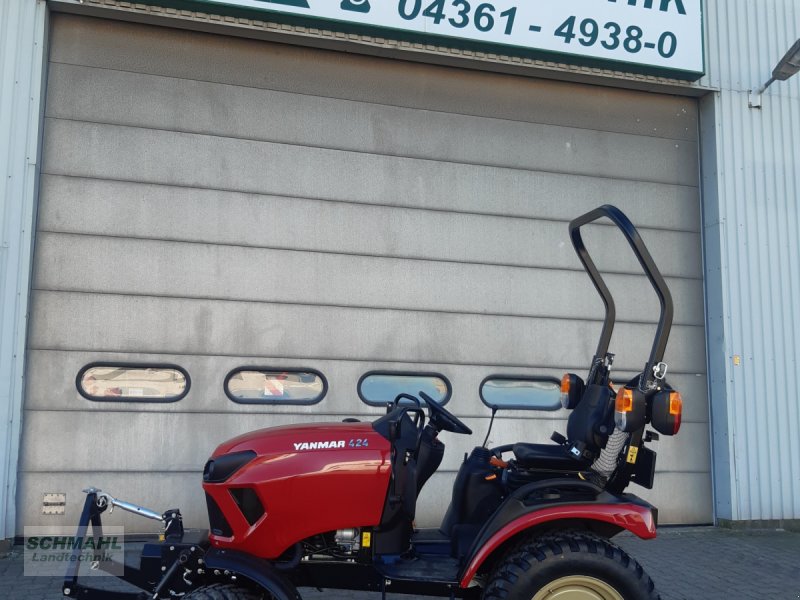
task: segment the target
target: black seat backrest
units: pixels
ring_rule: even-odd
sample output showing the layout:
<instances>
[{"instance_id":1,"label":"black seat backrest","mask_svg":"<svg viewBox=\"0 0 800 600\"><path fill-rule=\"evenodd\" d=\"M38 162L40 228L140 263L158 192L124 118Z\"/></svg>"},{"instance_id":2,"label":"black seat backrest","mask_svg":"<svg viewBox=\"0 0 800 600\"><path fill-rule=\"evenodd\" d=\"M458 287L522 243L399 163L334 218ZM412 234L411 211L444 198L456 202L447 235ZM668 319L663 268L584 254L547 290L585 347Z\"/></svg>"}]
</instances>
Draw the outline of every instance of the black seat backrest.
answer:
<instances>
[{"instance_id":1,"label":"black seat backrest","mask_svg":"<svg viewBox=\"0 0 800 600\"><path fill-rule=\"evenodd\" d=\"M579 448L586 458L596 458L605 446L609 436L614 430L614 394L610 387L598 385L588 385L581 400L569 416L567 427L567 439L570 446Z\"/></svg>"},{"instance_id":2,"label":"black seat backrest","mask_svg":"<svg viewBox=\"0 0 800 600\"><path fill-rule=\"evenodd\" d=\"M417 443L417 426L405 411L396 422L392 443L393 448L392 464L394 496L399 500L408 519L413 520L415 516L415 512L418 488L417 479L417 461L416 457Z\"/></svg>"},{"instance_id":3,"label":"black seat backrest","mask_svg":"<svg viewBox=\"0 0 800 600\"><path fill-rule=\"evenodd\" d=\"M444 455L445 445L437 439L437 432L431 425L427 425L421 434L418 446L416 459L417 461L417 496L420 493L424 485L441 464Z\"/></svg>"},{"instance_id":4,"label":"black seat backrest","mask_svg":"<svg viewBox=\"0 0 800 600\"><path fill-rule=\"evenodd\" d=\"M392 474L379 528L380 533L373 543L373 551L377 554L401 554L409 548L412 525L415 514L418 485L417 480L417 461L415 456L417 444L418 432L417 424L410 417L406 408L396 407L387 414L373 422L373 428L387 438L391 445L391 464Z\"/></svg>"}]
</instances>

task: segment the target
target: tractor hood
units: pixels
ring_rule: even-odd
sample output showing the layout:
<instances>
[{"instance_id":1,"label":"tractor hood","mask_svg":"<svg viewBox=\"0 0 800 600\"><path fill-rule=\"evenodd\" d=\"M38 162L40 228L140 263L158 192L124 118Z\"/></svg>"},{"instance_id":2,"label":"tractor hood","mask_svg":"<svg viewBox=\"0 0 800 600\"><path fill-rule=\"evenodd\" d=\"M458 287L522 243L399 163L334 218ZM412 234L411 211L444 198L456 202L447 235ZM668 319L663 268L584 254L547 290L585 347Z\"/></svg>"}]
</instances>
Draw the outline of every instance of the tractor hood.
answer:
<instances>
[{"instance_id":1,"label":"tractor hood","mask_svg":"<svg viewBox=\"0 0 800 600\"><path fill-rule=\"evenodd\" d=\"M371 442L376 447L385 445L388 450L388 442L376 433L371 423L317 423L319 424L290 425L261 429L241 435L219 445L213 453L212 458L235 452L252 451L258 456L313 451L327 451L360 448L368 448Z\"/></svg>"},{"instance_id":2,"label":"tractor hood","mask_svg":"<svg viewBox=\"0 0 800 600\"><path fill-rule=\"evenodd\" d=\"M276 559L298 542L315 535L348 528L375 527L380 523L390 479L391 444L368 423L357 422L285 426L263 429L242 435L220 445L205 466L203 480L209 512L211 544L217 548L242 551L262 558Z\"/></svg>"}]
</instances>

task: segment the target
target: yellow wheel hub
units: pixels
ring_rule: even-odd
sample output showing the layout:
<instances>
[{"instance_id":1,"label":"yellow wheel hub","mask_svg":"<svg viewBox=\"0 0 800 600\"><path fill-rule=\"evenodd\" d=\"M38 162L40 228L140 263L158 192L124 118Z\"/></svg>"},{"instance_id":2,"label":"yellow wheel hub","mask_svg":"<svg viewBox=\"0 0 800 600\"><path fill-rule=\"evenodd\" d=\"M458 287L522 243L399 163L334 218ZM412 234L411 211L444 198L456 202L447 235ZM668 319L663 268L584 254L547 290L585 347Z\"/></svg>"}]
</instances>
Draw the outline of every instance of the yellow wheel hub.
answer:
<instances>
[{"instance_id":1,"label":"yellow wheel hub","mask_svg":"<svg viewBox=\"0 0 800 600\"><path fill-rule=\"evenodd\" d=\"M557 579L548 584L533 596L532 600L624 600L623 596L611 586L602 580L587 576L574 575Z\"/></svg>"}]
</instances>

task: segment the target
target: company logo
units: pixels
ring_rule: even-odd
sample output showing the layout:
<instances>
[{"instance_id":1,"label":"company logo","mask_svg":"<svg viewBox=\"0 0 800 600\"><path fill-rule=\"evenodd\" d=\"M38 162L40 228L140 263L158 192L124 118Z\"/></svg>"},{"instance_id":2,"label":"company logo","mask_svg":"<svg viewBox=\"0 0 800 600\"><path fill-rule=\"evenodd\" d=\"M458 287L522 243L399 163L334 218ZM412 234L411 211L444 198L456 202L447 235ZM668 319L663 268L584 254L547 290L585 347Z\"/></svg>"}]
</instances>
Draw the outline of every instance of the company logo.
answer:
<instances>
[{"instance_id":1,"label":"company logo","mask_svg":"<svg viewBox=\"0 0 800 600\"><path fill-rule=\"evenodd\" d=\"M32 536L25 539L25 546L26 550L36 551L61 550L88 550L92 551L123 550L121 539L117 536L101 536L96 538L90 537L66 536Z\"/></svg>"},{"instance_id":2,"label":"company logo","mask_svg":"<svg viewBox=\"0 0 800 600\"><path fill-rule=\"evenodd\" d=\"M24 530L25 536L23 561L24 565L24 576L63 576L68 565L75 565L80 568L81 576L114 576L124 574L124 527L103 527L103 535L95 536L90 533L83 535L76 534L77 527L40 527L26 526Z\"/></svg>"},{"instance_id":3,"label":"company logo","mask_svg":"<svg viewBox=\"0 0 800 600\"><path fill-rule=\"evenodd\" d=\"M294 447L296 451L313 450L346 448L346 444L344 440L335 440L331 441L305 442L298 443L294 443Z\"/></svg>"},{"instance_id":4,"label":"company logo","mask_svg":"<svg viewBox=\"0 0 800 600\"><path fill-rule=\"evenodd\" d=\"M342 0L340 5L341 9L354 12L365 13L369 13L371 9L369 0Z\"/></svg>"}]
</instances>

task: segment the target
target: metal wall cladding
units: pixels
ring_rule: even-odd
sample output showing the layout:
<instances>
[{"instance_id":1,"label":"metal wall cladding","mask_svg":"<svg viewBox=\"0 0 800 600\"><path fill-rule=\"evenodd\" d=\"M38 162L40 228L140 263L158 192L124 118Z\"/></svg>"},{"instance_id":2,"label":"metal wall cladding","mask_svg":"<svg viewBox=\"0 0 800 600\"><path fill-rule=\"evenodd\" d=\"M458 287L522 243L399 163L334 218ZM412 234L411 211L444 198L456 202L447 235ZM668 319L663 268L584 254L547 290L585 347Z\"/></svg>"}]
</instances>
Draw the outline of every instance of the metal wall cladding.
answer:
<instances>
[{"instance_id":1,"label":"metal wall cladding","mask_svg":"<svg viewBox=\"0 0 800 600\"><path fill-rule=\"evenodd\" d=\"M44 3L21 0L4 0L0 5L0 182L0 313L0 463L0 541L14 534L14 503L20 430L23 364L30 270L35 185L38 166L38 149L43 60L43 46L46 11Z\"/></svg>"},{"instance_id":2,"label":"metal wall cladding","mask_svg":"<svg viewBox=\"0 0 800 600\"><path fill-rule=\"evenodd\" d=\"M800 4L795 0L761 0L755 3L744 0L706 0L704 7L704 18L706 26L706 75L698 84L726 90L744 91L756 88L767 80L777 62L800 36ZM769 90L768 95L780 93L797 98L800 93L800 81L796 78Z\"/></svg>"},{"instance_id":3,"label":"metal wall cladding","mask_svg":"<svg viewBox=\"0 0 800 600\"><path fill-rule=\"evenodd\" d=\"M247 430L293 422L375 418L383 409L365 406L355 393L359 375L371 369L439 371L451 380L454 393L449 407L477 432L471 437L446 434L448 451L439 474L426 486L417 515L424 525L439 522L463 453L482 440L490 413L477 396L481 379L496 372L560 374L567 370L585 374L599 336L603 308L569 243L568 220L604 202L616 203L630 215L657 258L676 298L676 320L668 352L671 382L689 398L683 436L661 442L657 488L649 493L665 522L708 522L712 515L700 224L697 102L693 99L448 68L60 14L54 16L29 352L31 363L19 506L34 523L40 492L61 491L75 498L89 482L143 505L186 507L187 522L202 524L205 512L198 485L201 466L217 443ZM625 243L610 226L590 226L585 235L618 298L616 380L625 381L642 369L654 332L659 305ZM159 405L92 403L76 395L74 376L84 364L100 359L178 363L192 375L192 389L180 402ZM240 365L315 367L328 376L329 396L312 407L236 405L221 390L226 372ZM500 414L492 441L546 440L564 425L565 412ZM64 430L91 433L105 448L100 454L81 438L60 435ZM166 490L155 489L174 475L173 502ZM66 520L80 505L68 502Z\"/></svg>"},{"instance_id":4,"label":"metal wall cladding","mask_svg":"<svg viewBox=\"0 0 800 600\"><path fill-rule=\"evenodd\" d=\"M716 143L704 142L705 214L705 237L707 262L710 372L718 517L739 520L800 519L800 401L795 383L799 379L798 344L800 337L800 244L797 239L800 222L800 75L786 82L775 82L763 95L761 110L748 108L748 90L758 88L800 34L800 4L795 0L721 0L708 2L705 13L708 32L708 74L703 83L719 88L713 107L703 111L703 137Z\"/></svg>"}]
</instances>

